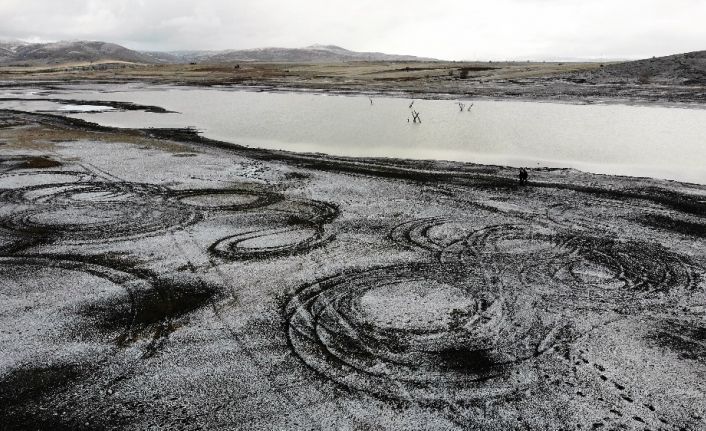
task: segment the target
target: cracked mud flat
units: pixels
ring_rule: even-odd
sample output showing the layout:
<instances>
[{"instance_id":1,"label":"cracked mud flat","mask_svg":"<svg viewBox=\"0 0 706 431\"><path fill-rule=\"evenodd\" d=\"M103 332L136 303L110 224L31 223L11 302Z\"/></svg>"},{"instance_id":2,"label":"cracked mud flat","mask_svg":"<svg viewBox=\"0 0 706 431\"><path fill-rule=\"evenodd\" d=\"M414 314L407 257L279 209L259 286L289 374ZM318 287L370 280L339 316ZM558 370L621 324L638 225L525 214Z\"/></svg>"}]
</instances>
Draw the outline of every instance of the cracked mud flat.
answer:
<instances>
[{"instance_id":1,"label":"cracked mud flat","mask_svg":"<svg viewBox=\"0 0 706 431\"><path fill-rule=\"evenodd\" d=\"M570 170L532 170L528 187L517 186L512 169L456 163L342 158L241 148L204 139L187 130L116 130L51 115L1 111L0 124L0 420L4 429L629 429L706 429L706 234L706 189L702 186L646 179L592 175Z\"/></svg>"}]
</instances>

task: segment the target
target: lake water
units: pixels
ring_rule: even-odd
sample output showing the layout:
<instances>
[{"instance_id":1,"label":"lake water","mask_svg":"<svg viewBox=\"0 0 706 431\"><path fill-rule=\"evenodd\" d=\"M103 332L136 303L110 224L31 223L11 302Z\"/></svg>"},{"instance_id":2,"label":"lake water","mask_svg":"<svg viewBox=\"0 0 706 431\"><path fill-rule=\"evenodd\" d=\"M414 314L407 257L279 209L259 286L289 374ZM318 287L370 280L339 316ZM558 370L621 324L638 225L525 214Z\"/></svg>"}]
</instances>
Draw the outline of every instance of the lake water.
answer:
<instances>
[{"instance_id":1,"label":"lake water","mask_svg":"<svg viewBox=\"0 0 706 431\"><path fill-rule=\"evenodd\" d=\"M568 104L513 101L461 100L467 105L473 103L471 110L461 111L454 100L414 100L413 108L420 113L422 124L412 122L410 99L373 96L372 104L367 96L349 96L286 92L262 92L227 89L135 86L101 87L68 87L48 95L29 90L0 90L0 97L49 97L70 99L123 101L160 106L179 113L159 114L136 111L122 112L111 110L80 113L73 107L71 116L106 125L124 127L196 127L207 137L246 146L349 156L369 156L451 160L515 166L571 167L591 172L664 178L706 184L706 109L699 108L610 104ZM23 109L31 109L35 103L48 110L48 102L24 102ZM19 102L0 102L0 107L13 107Z\"/></svg>"}]
</instances>

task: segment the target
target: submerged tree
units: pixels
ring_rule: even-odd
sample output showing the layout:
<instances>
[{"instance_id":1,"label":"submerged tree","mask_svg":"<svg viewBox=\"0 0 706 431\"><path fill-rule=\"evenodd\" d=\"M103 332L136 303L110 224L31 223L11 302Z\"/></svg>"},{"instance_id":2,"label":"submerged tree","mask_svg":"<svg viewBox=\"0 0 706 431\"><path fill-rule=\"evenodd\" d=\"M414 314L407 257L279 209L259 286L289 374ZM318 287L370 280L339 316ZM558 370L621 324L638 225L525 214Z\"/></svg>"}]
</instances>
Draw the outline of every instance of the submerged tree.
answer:
<instances>
[{"instance_id":1,"label":"submerged tree","mask_svg":"<svg viewBox=\"0 0 706 431\"><path fill-rule=\"evenodd\" d=\"M459 101L457 103L459 107L460 112L461 112L465 111L463 110L470 111L474 104L472 103L470 103L467 107L467 109L465 104Z\"/></svg>"}]
</instances>

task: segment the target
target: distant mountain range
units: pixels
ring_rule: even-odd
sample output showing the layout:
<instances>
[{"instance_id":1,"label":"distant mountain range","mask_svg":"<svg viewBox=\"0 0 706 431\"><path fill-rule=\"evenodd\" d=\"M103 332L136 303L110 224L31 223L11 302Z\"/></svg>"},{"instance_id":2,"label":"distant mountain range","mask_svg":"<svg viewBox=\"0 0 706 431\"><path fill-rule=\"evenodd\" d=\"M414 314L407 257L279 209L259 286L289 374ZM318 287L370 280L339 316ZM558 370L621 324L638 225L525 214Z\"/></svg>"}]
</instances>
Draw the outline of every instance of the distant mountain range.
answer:
<instances>
[{"instance_id":1,"label":"distant mountain range","mask_svg":"<svg viewBox=\"0 0 706 431\"><path fill-rule=\"evenodd\" d=\"M14 40L12 41L0 41L0 65L23 65L36 66L57 64L119 62L150 64L206 63L265 62L319 63L355 61L431 61L435 59L403 55L397 55L374 52L356 52L332 45L314 45L302 48L269 48L238 50L206 51L145 52L132 50L116 44L96 41L66 41L51 43L30 43Z\"/></svg>"},{"instance_id":2,"label":"distant mountain range","mask_svg":"<svg viewBox=\"0 0 706 431\"><path fill-rule=\"evenodd\" d=\"M68 63L101 62L156 63L155 59L148 55L111 43L88 41L79 41L48 43L27 43L19 41L0 42L0 64L35 65L63 64Z\"/></svg>"},{"instance_id":3,"label":"distant mountain range","mask_svg":"<svg viewBox=\"0 0 706 431\"><path fill-rule=\"evenodd\" d=\"M16 40L0 41L0 65L31 66L41 66L98 63L170 64L191 63L208 64L253 62L288 63L334 63L354 61L434 61L434 59L374 52L356 52L332 45L314 45L302 48L266 48L241 50L153 52L135 51L116 44L97 41L68 41L52 43L32 43ZM593 83L626 81L642 83L662 83L706 85L706 50L649 59L608 64L592 71L570 73L571 79L579 79Z\"/></svg>"}]
</instances>

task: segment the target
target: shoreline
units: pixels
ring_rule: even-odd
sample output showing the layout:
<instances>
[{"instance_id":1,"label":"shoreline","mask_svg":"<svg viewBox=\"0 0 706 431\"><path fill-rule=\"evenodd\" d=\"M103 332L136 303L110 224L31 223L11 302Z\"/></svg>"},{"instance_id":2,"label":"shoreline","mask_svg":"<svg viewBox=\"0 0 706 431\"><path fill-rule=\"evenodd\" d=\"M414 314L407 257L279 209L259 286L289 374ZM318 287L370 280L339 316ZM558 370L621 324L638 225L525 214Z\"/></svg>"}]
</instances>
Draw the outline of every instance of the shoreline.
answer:
<instances>
[{"instance_id":1,"label":"shoreline","mask_svg":"<svg viewBox=\"0 0 706 431\"><path fill-rule=\"evenodd\" d=\"M506 172L505 176L495 178L502 182L507 180L507 185L516 182L515 174L518 168L506 165L480 163L438 159L412 159L393 157L365 157L343 156L314 152L300 152L247 146L210 138L203 136L198 129L189 127L179 128L137 128L106 126L94 122L72 117L67 114L0 109L0 113L25 114L32 116L43 116L67 125L89 131L98 131L112 133L143 133L148 136L160 139L173 139L181 142L208 146L233 153L267 161L275 160L295 164L312 164L319 163L328 168L354 172L358 169L371 174L378 172L380 176L395 175L402 177L412 178L416 175L432 179L448 179L456 175L461 175L465 172L479 171ZM699 188L706 188L706 184L696 183L664 178L598 173L572 168L539 166L526 168L534 173L560 171L569 173L573 172L585 176L594 176L608 180L613 179L636 182L648 182L670 184ZM111 106L112 102L85 100L71 100L78 102ZM129 110L141 110L143 105L131 103L116 102L114 103L129 105ZM563 185L560 183L539 183L538 186L552 187ZM147 106L147 108L156 108L162 110L164 108ZM389 173L384 169L390 169Z\"/></svg>"},{"instance_id":2,"label":"shoreline","mask_svg":"<svg viewBox=\"0 0 706 431\"><path fill-rule=\"evenodd\" d=\"M476 98L472 100L485 100L503 102L563 104L579 106L598 105L608 106L613 105L686 109L706 109L706 104L694 103L681 103L653 102L622 100L605 100L589 102L573 99L569 100L557 99L540 100L516 98L511 99L501 98ZM409 96L399 93L378 93L340 92L325 89L258 86L228 86L217 89L222 90L239 92L297 94L332 95L348 97L374 97L378 96L403 99ZM0 101L44 101L65 104L84 104L110 107L117 111L141 111L159 113L173 113L161 107L142 105L130 102L119 102L102 100L84 99L63 99L54 95L40 96L27 98L21 97L2 97ZM603 175L616 175L624 177L649 178L659 181L672 181L697 185L701 183L684 179L670 178L666 175L662 176L636 175L628 173L620 173L600 172L600 169L591 170L591 165L600 166L586 162L567 162L544 160L543 164L535 167L541 169L574 169L578 171ZM408 159L422 161L454 162L484 165L483 162L440 159ZM90 112L68 112L36 111L54 115L91 114ZM450 97L448 99L440 98L438 94L425 94L425 100L455 100ZM333 154L327 154L331 157L345 157L369 159L365 156L337 156ZM44 91L58 90L62 87L44 86ZM155 88L168 87L174 87L174 84L157 84ZM395 160L405 159L393 156L379 156ZM488 166L501 166L508 169L507 165L492 163ZM154 85L150 83L141 83L149 87ZM253 149L264 148L253 146L246 146ZM203 87L185 86L196 89ZM235 142L228 145L239 146ZM117 85L130 85L123 82ZM112 91L101 91L108 94ZM444 96L454 96L452 93Z\"/></svg>"}]
</instances>

